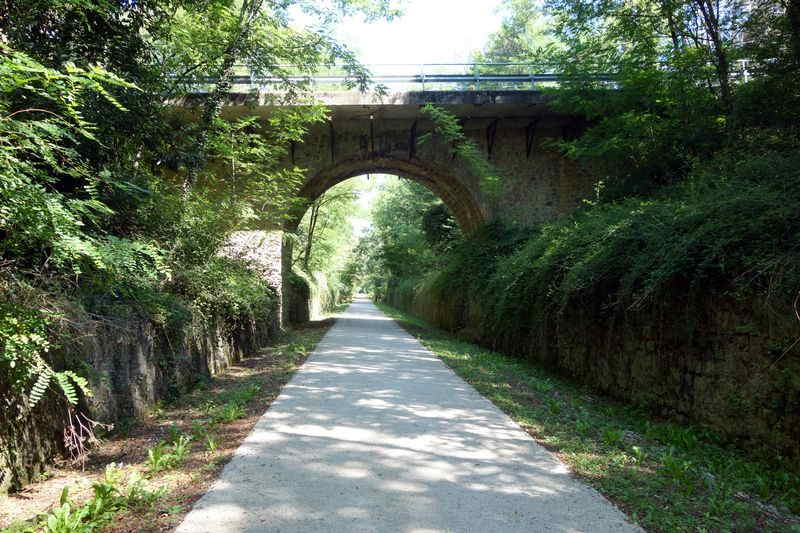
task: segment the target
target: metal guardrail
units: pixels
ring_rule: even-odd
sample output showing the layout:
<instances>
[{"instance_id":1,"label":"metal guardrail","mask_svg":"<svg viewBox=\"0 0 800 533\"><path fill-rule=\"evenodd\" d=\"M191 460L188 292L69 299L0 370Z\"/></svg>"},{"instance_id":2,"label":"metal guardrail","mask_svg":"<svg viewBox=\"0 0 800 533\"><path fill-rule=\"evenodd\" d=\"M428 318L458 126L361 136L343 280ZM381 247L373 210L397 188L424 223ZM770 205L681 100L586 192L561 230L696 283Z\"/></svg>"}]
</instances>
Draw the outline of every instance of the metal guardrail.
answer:
<instances>
[{"instance_id":1,"label":"metal guardrail","mask_svg":"<svg viewBox=\"0 0 800 533\"><path fill-rule=\"evenodd\" d=\"M459 91L492 90L534 90L546 87L557 87L565 78L547 65L522 63L427 63L423 64L370 64L364 66L370 74L370 81L392 91L419 91L436 90ZM343 91L351 88L348 84L356 81L343 67L324 68L310 73L295 65L275 65L271 70L273 74L261 76L250 73L246 66L238 65L232 80L234 87L249 91L255 89L266 92L279 92L287 83L304 86L317 91ZM738 61L731 74L734 81L747 82L751 76L747 61ZM599 73L591 77L595 80L616 88L615 75L607 73ZM197 92L205 92L215 80L210 77L200 81Z\"/></svg>"},{"instance_id":2,"label":"metal guardrail","mask_svg":"<svg viewBox=\"0 0 800 533\"><path fill-rule=\"evenodd\" d=\"M454 90L459 91L498 89L507 90L533 90L547 86L556 86L563 77L541 65L518 63L431 63L427 64L382 64L364 65L370 73L371 82L395 91L432 90ZM250 74L244 66L238 67L232 81L235 86L242 86L268 91L286 83L305 84L316 90L346 90L349 83L356 80L341 67L321 69L313 73L302 73L298 67L291 65L276 65L274 71L282 74L263 76ZM612 75L598 74L594 78L601 81L612 81ZM205 83L213 83L213 79L205 79Z\"/></svg>"}]
</instances>

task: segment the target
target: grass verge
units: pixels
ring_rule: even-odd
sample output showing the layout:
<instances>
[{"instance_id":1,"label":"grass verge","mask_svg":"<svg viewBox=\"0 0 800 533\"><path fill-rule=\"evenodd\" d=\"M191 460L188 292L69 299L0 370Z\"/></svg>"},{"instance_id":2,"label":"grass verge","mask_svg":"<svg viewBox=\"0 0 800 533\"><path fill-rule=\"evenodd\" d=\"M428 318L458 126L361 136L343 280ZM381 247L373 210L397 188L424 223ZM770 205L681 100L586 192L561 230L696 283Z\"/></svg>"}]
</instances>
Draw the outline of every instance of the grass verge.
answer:
<instances>
[{"instance_id":1,"label":"grass verge","mask_svg":"<svg viewBox=\"0 0 800 533\"><path fill-rule=\"evenodd\" d=\"M26 533L35 531L72 532L99 531L118 533L170 531L180 523L193 504L209 488L263 412L267 409L333 323L333 318L290 329L272 345L234 365L223 374L201 384L174 404L155 408L147 418L122 427L93 452L85 471L65 466L54 467L47 478L16 494L0 497L0 527L3 533Z\"/></svg>"},{"instance_id":2,"label":"grass verge","mask_svg":"<svg viewBox=\"0 0 800 533\"><path fill-rule=\"evenodd\" d=\"M798 466L776 457L775 464L759 463L719 444L712 433L701 428L656 420L643 410L593 394L587 389L520 359L494 352L460 340L404 312L383 304L377 304L382 311L397 321L464 379L517 422L538 442L556 454L573 472L622 508L637 523L652 532L694 531L699 532L751 532L770 531L800 533L800 478Z\"/></svg>"}]
</instances>

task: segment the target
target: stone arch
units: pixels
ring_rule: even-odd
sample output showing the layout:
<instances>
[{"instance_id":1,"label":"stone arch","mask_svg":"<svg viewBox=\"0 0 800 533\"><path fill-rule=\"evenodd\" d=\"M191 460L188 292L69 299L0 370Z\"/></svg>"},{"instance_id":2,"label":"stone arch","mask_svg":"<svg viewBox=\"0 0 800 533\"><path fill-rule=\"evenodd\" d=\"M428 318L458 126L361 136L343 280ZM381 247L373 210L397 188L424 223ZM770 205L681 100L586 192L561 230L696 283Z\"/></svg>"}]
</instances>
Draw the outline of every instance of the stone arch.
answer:
<instances>
[{"instance_id":1,"label":"stone arch","mask_svg":"<svg viewBox=\"0 0 800 533\"><path fill-rule=\"evenodd\" d=\"M300 195L308 200L307 204L298 209L288 220L285 227L287 231L295 231L309 204L337 184L359 175L385 173L416 181L426 186L443 201L455 218L464 233L470 234L488 220L488 215L475 193L454 176L427 167L419 161L380 156L369 158L357 157L339 160L335 164L321 170L308 179L300 191Z\"/></svg>"}]
</instances>

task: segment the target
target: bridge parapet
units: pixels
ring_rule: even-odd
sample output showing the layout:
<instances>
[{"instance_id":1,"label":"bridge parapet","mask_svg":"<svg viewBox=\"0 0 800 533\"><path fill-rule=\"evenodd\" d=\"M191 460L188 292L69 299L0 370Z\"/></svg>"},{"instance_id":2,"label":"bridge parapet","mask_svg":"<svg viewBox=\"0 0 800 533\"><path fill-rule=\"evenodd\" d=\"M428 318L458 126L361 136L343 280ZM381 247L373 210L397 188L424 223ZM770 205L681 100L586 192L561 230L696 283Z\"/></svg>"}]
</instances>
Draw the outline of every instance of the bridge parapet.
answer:
<instances>
[{"instance_id":1,"label":"bridge parapet","mask_svg":"<svg viewBox=\"0 0 800 533\"><path fill-rule=\"evenodd\" d=\"M365 70L370 73L370 82L375 86L393 92L511 90L540 90L546 87L556 87L567 77L556 73L550 65L523 63L436 63L432 64L378 64L364 65ZM358 84L356 78L344 67L336 66L309 73L299 67L291 65L276 65L267 76L253 73L245 66L237 66L233 80L235 90L254 90L266 92L280 91L287 83L300 86L316 92L335 92L351 90ZM613 75L600 73L591 76L599 82L613 85ZM207 86L198 86L198 92L206 91L214 79L206 79Z\"/></svg>"}]
</instances>

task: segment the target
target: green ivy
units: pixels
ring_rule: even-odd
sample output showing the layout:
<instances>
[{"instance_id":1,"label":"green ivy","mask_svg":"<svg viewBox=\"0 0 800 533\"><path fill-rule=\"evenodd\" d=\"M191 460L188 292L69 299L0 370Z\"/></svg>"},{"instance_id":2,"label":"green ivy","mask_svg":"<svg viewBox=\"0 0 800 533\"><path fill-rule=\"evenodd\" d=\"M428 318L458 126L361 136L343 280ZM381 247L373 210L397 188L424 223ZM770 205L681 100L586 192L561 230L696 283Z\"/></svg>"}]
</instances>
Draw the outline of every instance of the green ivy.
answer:
<instances>
[{"instance_id":1,"label":"green ivy","mask_svg":"<svg viewBox=\"0 0 800 533\"><path fill-rule=\"evenodd\" d=\"M475 141L466 136L457 117L443 109L432 104L426 104L422 109L422 113L434 123L433 132L422 135L419 139L420 143L430 142L433 137L441 138L452 147L454 156L465 162L469 169L479 178L481 187L487 194L494 195L499 194L502 178L498 171L488 160Z\"/></svg>"}]
</instances>

